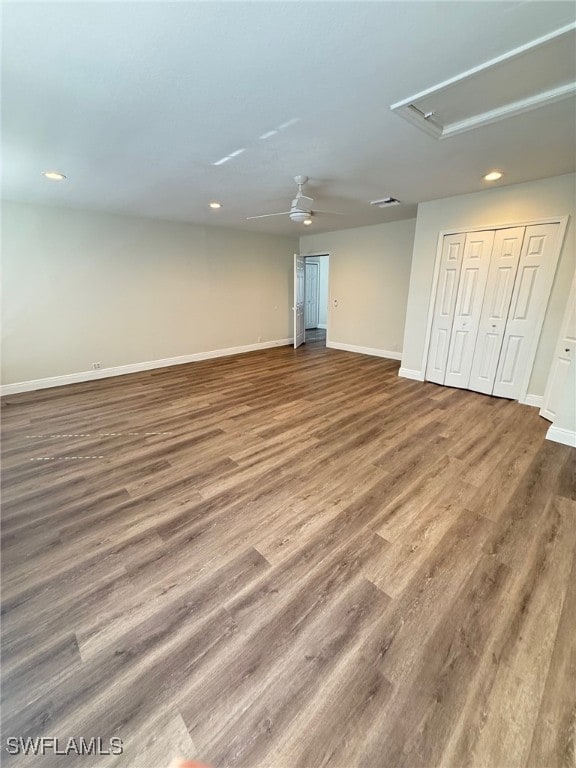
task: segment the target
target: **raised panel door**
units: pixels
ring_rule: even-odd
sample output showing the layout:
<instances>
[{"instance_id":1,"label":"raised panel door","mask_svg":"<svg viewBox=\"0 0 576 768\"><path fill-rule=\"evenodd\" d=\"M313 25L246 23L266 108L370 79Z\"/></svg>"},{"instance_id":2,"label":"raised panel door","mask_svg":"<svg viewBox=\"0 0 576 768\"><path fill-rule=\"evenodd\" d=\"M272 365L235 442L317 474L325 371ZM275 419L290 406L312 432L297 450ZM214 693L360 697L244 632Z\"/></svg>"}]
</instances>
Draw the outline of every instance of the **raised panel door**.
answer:
<instances>
[{"instance_id":1,"label":"raised panel door","mask_svg":"<svg viewBox=\"0 0 576 768\"><path fill-rule=\"evenodd\" d=\"M444 382L447 385L468 389L470 379L476 341L480 320L492 249L495 235L494 231L466 233L466 237L459 283Z\"/></svg>"},{"instance_id":2,"label":"raised panel door","mask_svg":"<svg viewBox=\"0 0 576 768\"><path fill-rule=\"evenodd\" d=\"M446 235L443 240L433 319L425 379L440 384L444 383L450 341L462 262L462 256L466 239L466 234Z\"/></svg>"},{"instance_id":3,"label":"raised panel door","mask_svg":"<svg viewBox=\"0 0 576 768\"><path fill-rule=\"evenodd\" d=\"M493 391L494 395L518 400L526 387L526 380L533 362L556 267L558 253L559 223L527 226L526 230L510 305Z\"/></svg>"},{"instance_id":4,"label":"raised panel door","mask_svg":"<svg viewBox=\"0 0 576 768\"><path fill-rule=\"evenodd\" d=\"M525 231L524 227L496 230L490 262L486 287L473 359L469 388L476 391L491 394L493 389L516 275Z\"/></svg>"},{"instance_id":5,"label":"raised panel door","mask_svg":"<svg viewBox=\"0 0 576 768\"><path fill-rule=\"evenodd\" d=\"M293 309L294 315L294 347L296 348L305 342L305 326L304 317L305 295L305 260L302 256L295 254L294 257L294 305Z\"/></svg>"}]
</instances>

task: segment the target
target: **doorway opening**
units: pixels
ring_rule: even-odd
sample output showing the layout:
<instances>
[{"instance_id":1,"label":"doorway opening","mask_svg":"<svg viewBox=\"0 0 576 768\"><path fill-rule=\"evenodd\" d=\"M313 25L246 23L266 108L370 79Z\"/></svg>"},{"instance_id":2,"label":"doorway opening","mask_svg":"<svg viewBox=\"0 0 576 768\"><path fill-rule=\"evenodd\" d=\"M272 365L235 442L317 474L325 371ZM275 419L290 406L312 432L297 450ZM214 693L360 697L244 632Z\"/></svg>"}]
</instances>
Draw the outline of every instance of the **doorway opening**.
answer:
<instances>
[{"instance_id":1,"label":"doorway opening","mask_svg":"<svg viewBox=\"0 0 576 768\"><path fill-rule=\"evenodd\" d=\"M328 296L329 274L329 254L318 254L304 257L305 264L304 279L305 309L304 313L305 327L304 331L305 343L322 346L326 346L328 323Z\"/></svg>"}]
</instances>

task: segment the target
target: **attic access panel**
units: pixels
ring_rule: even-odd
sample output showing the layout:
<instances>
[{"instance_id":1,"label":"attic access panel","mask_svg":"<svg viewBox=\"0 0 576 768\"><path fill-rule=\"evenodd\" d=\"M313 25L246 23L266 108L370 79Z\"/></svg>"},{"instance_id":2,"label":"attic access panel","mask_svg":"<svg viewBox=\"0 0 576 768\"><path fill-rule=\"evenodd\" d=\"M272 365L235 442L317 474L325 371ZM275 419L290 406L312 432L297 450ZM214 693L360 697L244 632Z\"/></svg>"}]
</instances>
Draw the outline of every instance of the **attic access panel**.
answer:
<instances>
[{"instance_id":1,"label":"attic access panel","mask_svg":"<svg viewBox=\"0 0 576 768\"><path fill-rule=\"evenodd\" d=\"M576 94L576 24L570 24L547 35L407 99L392 105L390 109L435 137L441 139L522 113Z\"/></svg>"}]
</instances>

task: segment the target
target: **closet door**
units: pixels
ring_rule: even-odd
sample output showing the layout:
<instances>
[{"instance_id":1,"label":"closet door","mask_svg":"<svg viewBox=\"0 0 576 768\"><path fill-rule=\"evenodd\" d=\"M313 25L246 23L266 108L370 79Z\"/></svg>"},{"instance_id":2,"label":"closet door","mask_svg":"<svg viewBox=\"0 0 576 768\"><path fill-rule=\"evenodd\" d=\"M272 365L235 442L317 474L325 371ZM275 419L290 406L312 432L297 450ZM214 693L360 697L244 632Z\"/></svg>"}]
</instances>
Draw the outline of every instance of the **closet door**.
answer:
<instances>
[{"instance_id":1,"label":"closet door","mask_svg":"<svg viewBox=\"0 0 576 768\"><path fill-rule=\"evenodd\" d=\"M524 227L496 230L489 269L485 294L472 366L469 388L482 393L491 394L493 390L500 353L502 346L509 309L525 231Z\"/></svg>"},{"instance_id":2,"label":"closet door","mask_svg":"<svg viewBox=\"0 0 576 768\"><path fill-rule=\"evenodd\" d=\"M466 239L466 233L444 236L442 249L431 334L425 379L440 384L444 383L446 367L462 261L462 256Z\"/></svg>"},{"instance_id":3,"label":"closet door","mask_svg":"<svg viewBox=\"0 0 576 768\"><path fill-rule=\"evenodd\" d=\"M513 399L520 399L527 372L532 366L556 267L558 253L557 242L560 230L559 224L527 226L523 244L499 361L493 393L494 395Z\"/></svg>"},{"instance_id":4,"label":"closet door","mask_svg":"<svg viewBox=\"0 0 576 768\"><path fill-rule=\"evenodd\" d=\"M494 231L467 233L464 251L449 349L444 383L449 386L468 388L470 380L474 352L478 330L494 238Z\"/></svg>"}]
</instances>

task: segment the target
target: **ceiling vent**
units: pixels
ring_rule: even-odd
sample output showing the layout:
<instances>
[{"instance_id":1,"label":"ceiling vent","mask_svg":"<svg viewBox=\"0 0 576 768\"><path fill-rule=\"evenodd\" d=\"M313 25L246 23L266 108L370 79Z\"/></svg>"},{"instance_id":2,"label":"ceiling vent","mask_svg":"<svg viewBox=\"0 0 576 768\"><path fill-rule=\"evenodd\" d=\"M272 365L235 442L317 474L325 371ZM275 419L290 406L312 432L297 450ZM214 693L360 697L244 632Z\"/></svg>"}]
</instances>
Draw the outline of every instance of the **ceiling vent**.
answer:
<instances>
[{"instance_id":1,"label":"ceiling vent","mask_svg":"<svg viewBox=\"0 0 576 768\"><path fill-rule=\"evenodd\" d=\"M391 106L391 110L436 138L442 139L508 118L576 95L574 53L576 42L576 23L572 23L535 40Z\"/></svg>"},{"instance_id":2,"label":"ceiling vent","mask_svg":"<svg viewBox=\"0 0 576 768\"><path fill-rule=\"evenodd\" d=\"M371 201L370 204L377 207L382 208L398 205L401 204L399 200L392 197L384 197L386 198Z\"/></svg>"}]
</instances>

